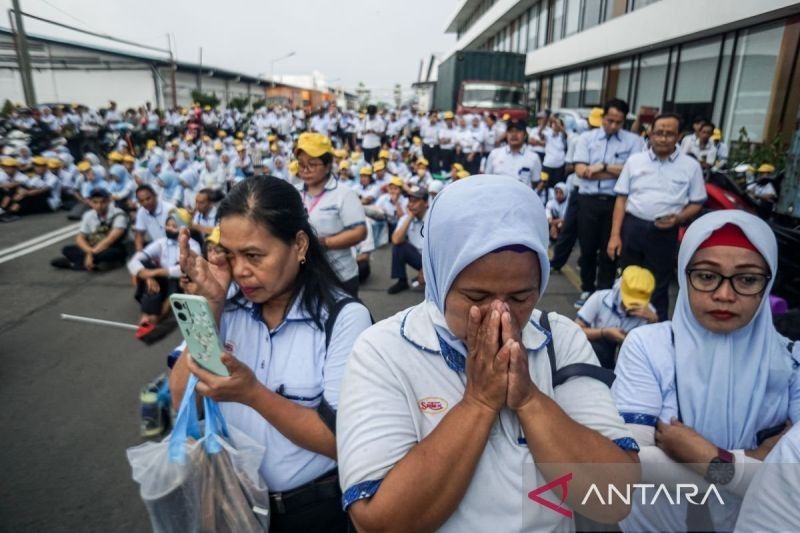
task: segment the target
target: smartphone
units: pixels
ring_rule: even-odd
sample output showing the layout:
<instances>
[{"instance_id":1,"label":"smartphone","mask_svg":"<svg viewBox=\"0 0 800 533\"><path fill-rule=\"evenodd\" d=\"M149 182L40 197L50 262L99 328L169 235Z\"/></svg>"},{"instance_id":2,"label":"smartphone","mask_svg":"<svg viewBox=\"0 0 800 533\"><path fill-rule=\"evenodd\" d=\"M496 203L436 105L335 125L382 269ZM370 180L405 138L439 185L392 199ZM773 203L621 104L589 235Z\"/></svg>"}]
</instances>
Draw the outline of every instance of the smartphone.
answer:
<instances>
[{"instance_id":1,"label":"smartphone","mask_svg":"<svg viewBox=\"0 0 800 533\"><path fill-rule=\"evenodd\" d=\"M223 345L219 337L216 326L214 316L206 299L201 296L181 294L173 294L169 298L172 309L190 354L197 364L209 371L218 375L229 376L229 372L222 362Z\"/></svg>"}]
</instances>

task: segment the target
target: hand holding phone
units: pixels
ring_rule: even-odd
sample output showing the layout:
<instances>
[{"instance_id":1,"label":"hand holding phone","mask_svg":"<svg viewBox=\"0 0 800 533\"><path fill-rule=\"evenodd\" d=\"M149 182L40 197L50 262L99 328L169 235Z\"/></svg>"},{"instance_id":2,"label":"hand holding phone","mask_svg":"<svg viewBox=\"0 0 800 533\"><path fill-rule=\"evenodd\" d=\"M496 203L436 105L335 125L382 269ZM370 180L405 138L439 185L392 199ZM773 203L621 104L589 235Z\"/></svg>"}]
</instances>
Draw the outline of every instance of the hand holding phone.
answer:
<instances>
[{"instance_id":1,"label":"hand holding phone","mask_svg":"<svg viewBox=\"0 0 800 533\"><path fill-rule=\"evenodd\" d=\"M188 350L194 361L203 368L218 375L229 376L229 372L221 360L223 345L218 334L213 314L207 300L201 296L182 294L173 294L168 298L182 334L187 344Z\"/></svg>"}]
</instances>

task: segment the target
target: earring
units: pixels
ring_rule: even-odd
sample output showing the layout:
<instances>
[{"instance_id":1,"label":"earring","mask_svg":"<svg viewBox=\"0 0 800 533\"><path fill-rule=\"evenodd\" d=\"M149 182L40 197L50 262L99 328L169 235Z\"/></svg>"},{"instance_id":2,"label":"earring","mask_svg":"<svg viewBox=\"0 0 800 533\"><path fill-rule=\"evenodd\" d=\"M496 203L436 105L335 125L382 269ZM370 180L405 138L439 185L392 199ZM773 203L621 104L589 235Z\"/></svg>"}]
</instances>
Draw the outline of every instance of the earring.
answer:
<instances>
[{"instance_id":1,"label":"earring","mask_svg":"<svg viewBox=\"0 0 800 533\"><path fill-rule=\"evenodd\" d=\"M304 257L300 259L300 264L303 265L304 265L306 261L305 257Z\"/></svg>"}]
</instances>

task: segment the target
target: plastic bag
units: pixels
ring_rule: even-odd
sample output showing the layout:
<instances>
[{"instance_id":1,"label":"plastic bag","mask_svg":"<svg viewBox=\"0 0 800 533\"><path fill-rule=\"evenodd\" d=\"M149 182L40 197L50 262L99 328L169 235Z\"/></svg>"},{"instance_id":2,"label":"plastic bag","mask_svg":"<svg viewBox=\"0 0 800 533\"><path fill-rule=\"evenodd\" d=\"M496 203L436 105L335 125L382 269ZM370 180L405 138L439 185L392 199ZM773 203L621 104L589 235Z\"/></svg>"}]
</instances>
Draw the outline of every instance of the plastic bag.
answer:
<instances>
[{"instance_id":1,"label":"plastic bag","mask_svg":"<svg viewBox=\"0 0 800 533\"><path fill-rule=\"evenodd\" d=\"M205 420L202 424L198 422L195 391L197 377L191 376L175 422L173 432L160 442L145 443L127 450L127 456L132 469L132 478L140 484L140 495L148 511L153 531L168 533L219 532L246 532L269 531L269 495L267 486L258 471L266 448L235 428L227 426L216 402L204 397Z\"/></svg>"}]
</instances>

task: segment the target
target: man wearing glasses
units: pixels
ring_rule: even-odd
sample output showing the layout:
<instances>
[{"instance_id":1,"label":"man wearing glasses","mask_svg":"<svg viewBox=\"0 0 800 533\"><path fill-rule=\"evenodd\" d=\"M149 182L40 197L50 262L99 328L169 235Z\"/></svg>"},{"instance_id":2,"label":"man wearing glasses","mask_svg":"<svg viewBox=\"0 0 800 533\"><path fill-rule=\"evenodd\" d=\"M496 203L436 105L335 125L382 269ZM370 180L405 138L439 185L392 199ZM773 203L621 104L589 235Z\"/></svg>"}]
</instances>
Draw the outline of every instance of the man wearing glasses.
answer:
<instances>
[{"instance_id":1,"label":"man wearing glasses","mask_svg":"<svg viewBox=\"0 0 800 533\"><path fill-rule=\"evenodd\" d=\"M657 281L652 300L660 321L668 319L668 290L676 255L678 228L698 215L707 197L701 167L695 159L682 153L676 145L680 130L680 116L670 113L660 114L654 121L650 135L651 146L648 151L631 155L625 164L614 188L616 197L607 252L612 261L619 258L621 267L640 265L652 271Z\"/></svg>"}]
</instances>

